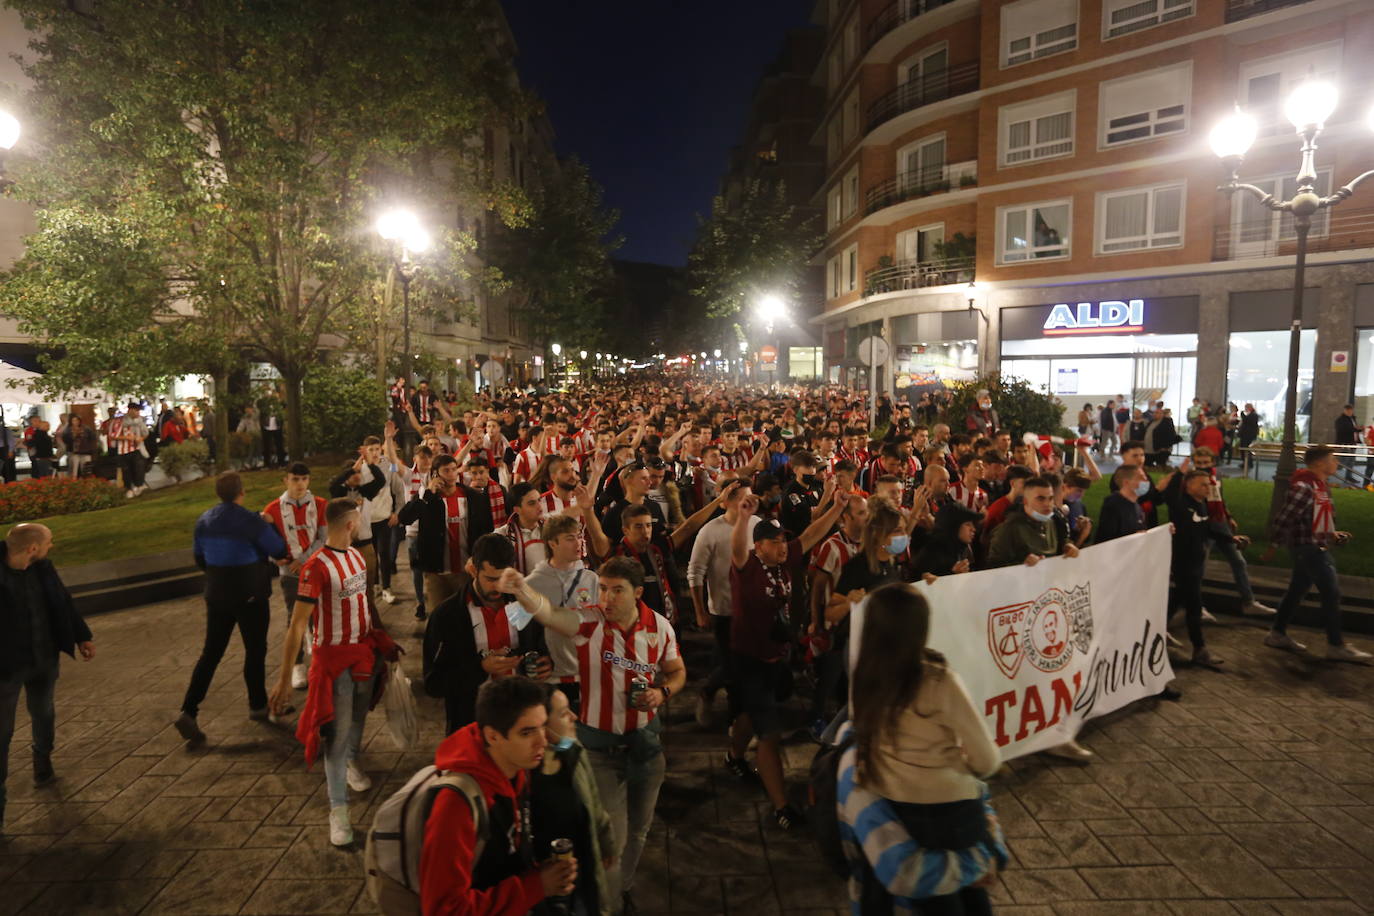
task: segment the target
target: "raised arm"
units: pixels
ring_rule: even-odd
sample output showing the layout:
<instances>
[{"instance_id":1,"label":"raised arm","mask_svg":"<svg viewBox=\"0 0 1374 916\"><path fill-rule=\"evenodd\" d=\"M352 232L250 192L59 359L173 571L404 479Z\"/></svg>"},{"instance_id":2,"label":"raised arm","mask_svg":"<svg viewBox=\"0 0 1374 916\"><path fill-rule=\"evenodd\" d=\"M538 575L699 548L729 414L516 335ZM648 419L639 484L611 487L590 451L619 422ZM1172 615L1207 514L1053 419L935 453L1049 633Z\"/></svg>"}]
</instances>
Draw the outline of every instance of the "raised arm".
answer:
<instances>
[{"instance_id":1,"label":"raised arm","mask_svg":"<svg viewBox=\"0 0 1374 916\"><path fill-rule=\"evenodd\" d=\"M706 522L710 520L714 513L724 501L731 491L741 483L737 480L732 480L723 485L717 497L685 520L669 537L674 550L679 549L687 543Z\"/></svg>"},{"instance_id":2,"label":"raised arm","mask_svg":"<svg viewBox=\"0 0 1374 916\"><path fill-rule=\"evenodd\" d=\"M811 523L798 537L799 542L803 551L808 551L826 537L842 513L850 494L843 492L835 492L830 505L825 512L814 518Z\"/></svg>"},{"instance_id":3,"label":"raised arm","mask_svg":"<svg viewBox=\"0 0 1374 916\"><path fill-rule=\"evenodd\" d=\"M731 541L731 555L732 565L736 568L741 568L747 564L750 555L749 536L749 528L753 515L759 504L757 497L750 495L742 498L738 510L738 515L732 530Z\"/></svg>"},{"instance_id":4,"label":"raised arm","mask_svg":"<svg viewBox=\"0 0 1374 916\"><path fill-rule=\"evenodd\" d=\"M517 600L540 624L568 637L575 636L582 622L581 614L576 610L553 607L549 600L529 586L523 575L513 568L507 568L503 572L499 582L500 591L515 596Z\"/></svg>"}]
</instances>

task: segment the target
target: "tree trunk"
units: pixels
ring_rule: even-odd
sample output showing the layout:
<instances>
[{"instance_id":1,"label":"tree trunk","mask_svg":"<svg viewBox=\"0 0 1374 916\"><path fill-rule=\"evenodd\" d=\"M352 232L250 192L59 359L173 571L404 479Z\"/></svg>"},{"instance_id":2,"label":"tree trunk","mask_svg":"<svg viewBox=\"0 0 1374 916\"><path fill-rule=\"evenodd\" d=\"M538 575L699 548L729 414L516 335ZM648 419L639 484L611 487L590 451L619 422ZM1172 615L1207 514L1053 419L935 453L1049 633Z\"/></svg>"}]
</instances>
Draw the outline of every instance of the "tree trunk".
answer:
<instances>
[{"instance_id":1,"label":"tree trunk","mask_svg":"<svg viewBox=\"0 0 1374 916\"><path fill-rule=\"evenodd\" d=\"M291 461L303 461L305 457L303 421L303 373L293 367L289 369L278 367L282 374L286 395L286 433L288 456Z\"/></svg>"},{"instance_id":2,"label":"tree trunk","mask_svg":"<svg viewBox=\"0 0 1374 916\"><path fill-rule=\"evenodd\" d=\"M216 472L222 472L230 469L229 389L229 375L226 370L220 369L212 373L214 389L214 427L213 434L216 444Z\"/></svg>"}]
</instances>

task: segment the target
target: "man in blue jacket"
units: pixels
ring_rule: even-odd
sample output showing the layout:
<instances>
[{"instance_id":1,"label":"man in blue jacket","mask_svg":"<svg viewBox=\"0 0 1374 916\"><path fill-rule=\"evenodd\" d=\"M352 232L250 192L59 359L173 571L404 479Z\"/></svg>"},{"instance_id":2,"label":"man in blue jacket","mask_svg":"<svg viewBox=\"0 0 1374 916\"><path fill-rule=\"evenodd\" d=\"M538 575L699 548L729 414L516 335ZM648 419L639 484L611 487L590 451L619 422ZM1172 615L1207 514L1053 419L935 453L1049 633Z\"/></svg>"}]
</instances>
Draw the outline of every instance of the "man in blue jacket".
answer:
<instances>
[{"instance_id":1,"label":"man in blue jacket","mask_svg":"<svg viewBox=\"0 0 1374 916\"><path fill-rule=\"evenodd\" d=\"M218 475L214 489L222 502L203 513L196 523L194 537L194 558L206 575L207 632L203 650L197 662L175 726L180 735L195 747L206 740L197 722L199 703L203 702L236 624L245 648L244 675L252 720L266 721L270 718L265 681L265 662L270 609L270 558L286 556L286 544L272 523L243 506L244 490L240 474L230 471Z\"/></svg>"},{"instance_id":2,"label":"man in blue jacket","mask_svg":"<svg viewBox=\"0 0 1374 916\"><path fill-rule=\"evenodd\" d=\"M59 667L59 651L74 657L77 650L86 661L95 656L91 633L47 557L53 541L50 529L38 524L19 524L11 528L0 545L0 833L3 833L9 748L14 729L20 690L24 691L31 720L35 787L45 786L56 779L51 759L55 738L55 688Z\"/></svg>"}]
</instances>

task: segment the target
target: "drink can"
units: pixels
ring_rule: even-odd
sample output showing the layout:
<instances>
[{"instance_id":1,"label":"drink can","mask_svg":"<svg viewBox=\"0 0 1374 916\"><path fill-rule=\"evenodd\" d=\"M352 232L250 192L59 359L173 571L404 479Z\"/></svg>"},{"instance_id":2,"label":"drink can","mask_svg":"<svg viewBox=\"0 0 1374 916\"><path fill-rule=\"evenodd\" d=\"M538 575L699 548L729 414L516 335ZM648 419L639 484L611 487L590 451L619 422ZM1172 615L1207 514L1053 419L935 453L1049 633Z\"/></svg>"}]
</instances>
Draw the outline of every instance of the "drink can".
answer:
<instances>
[{"instance_id":1,"label":"drink can","mask_svg":"<svg viewBox=\"0 0 1374 916\"><path fill-rule=\"evenodd\" d=\"M540 654L536 651L531 651L523 654L521 665L521 671L524 676L531 678L535 677L539 674L540 660Z\"/></svg>"},{"instance_id":2,"label":"drink can","mask_svg":"<svg viewBox=\"0 0 1374 916\"><path fill-rule=\"evenodd\" d=\"M569 838L556 838L550 842L550 850L552 858L557 859L567 859L572 857L574 852L574 842Z\"/></svg>"},{"instance_id":3,"label":"drink can","mask_svg":"<svg viewBox=\"0 0 1374 916\"><path fill-rule=\"evenodd\" d=\"M629 691L629 699L632 706L638 708L642 706L642 695L649 689L650 685L648 680L642 676L637 676L631 680Z\"/></svg>"}]
</instances>

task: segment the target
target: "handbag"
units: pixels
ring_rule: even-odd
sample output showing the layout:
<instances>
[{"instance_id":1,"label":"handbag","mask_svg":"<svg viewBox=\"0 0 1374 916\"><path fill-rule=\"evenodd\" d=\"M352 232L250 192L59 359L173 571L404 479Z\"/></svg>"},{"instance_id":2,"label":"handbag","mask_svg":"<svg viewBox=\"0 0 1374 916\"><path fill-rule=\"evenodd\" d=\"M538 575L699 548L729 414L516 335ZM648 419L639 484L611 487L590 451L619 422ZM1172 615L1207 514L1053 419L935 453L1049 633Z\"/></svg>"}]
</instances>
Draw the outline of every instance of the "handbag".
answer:
<instances>
[{"instance_id":1,"label":"handbag","mask_svg":"<svg viewBox=\"0 0 1374 916\"><path fill-rule=\"evenodd\" d=\"M418 723L415 700L410 679L404 674L399 661L386 662L388 669L387 685L382 698L386 719L385 729L399 751L409 751L418 741Z\"/></svg>"}]
</instances>

